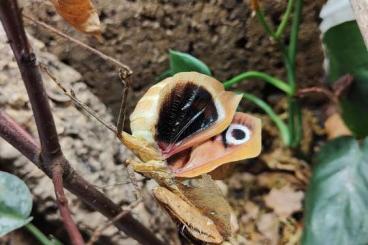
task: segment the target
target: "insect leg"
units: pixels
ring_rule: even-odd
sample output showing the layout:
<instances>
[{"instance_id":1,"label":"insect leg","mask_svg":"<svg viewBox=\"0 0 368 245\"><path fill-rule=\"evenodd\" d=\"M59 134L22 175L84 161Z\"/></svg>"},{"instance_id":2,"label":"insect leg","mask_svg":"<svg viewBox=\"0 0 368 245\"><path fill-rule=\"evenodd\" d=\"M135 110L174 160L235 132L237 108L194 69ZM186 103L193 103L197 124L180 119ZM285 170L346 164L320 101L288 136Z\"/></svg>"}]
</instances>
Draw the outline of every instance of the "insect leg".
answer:
<instances>
[{"instance_id":1,"label":"insect leg","mask_svg":"<svg viewBox=\"0 0 368 245\"><path fill-rule=\"evenodd\" d=\"M152 178L157 181L160 185L165 186L171 189L177 189L175 181L175 178L173 174L167 167L163 161L156 161L154 160L146 162L142 162L133 160L127 160L127 163L132 166L135 172L136 172L140 173L147 177Z\"/></svg>"},{"instance_id":2,"label":"insect leg","mask_svg":"<svg viewBox=\"0 0 368 245\"><path fill-rule=\"evenodd\" d=\"M128 92L131 76L130 78L131 72L130 74L129 70L124 69L120 69L119 72L119 76L121 80L122 88L122 97L121 102L118 119L117 124L117 132L118 136L121 135L122 132L124 127L125 117L126 105Z\"/></svg>"},{"instance_id":3,"label":"insect leg","mask_svg":"<svg viewBox=\"0 0 368 245\"><path fill-rule=\"evenodd\" d=\"M117 134L117 129L112 125L108 123L101 118L90 108L78 99L75 94L73 90L68 91L55 77L47 68L44 64L39 64L40 69L46 73L51 79L64 93L67 96L72 100L75 105L79 107L84 111L90 116L94 118L104 126L108 129L116 134Z\"/></svg>"},{"instance_id":4,"label":"insect leg","mask_svg":"<svg viewBox=\"0 0 368 245\"><path fill-rule=\"evenodd\" d=\"M138 184L133 167L131 164L126 164L126 166L128 174L130 181L133 186L135 190L135 195L137 200L141 200L142 198L141 193L140 193Z\"/></svg>"}]
</instances>

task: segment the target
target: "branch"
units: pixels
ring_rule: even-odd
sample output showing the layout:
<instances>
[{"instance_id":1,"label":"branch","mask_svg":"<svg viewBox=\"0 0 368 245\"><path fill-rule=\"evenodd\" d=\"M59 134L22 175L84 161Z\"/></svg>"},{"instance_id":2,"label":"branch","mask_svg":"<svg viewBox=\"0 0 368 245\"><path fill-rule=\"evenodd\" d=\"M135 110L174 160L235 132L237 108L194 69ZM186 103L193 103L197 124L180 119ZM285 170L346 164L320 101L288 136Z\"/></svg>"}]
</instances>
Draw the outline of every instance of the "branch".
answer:
<instances>
[{"instance_id":1,"label":"branch","mask_svg":"<svg viewBox=\"0 0 368 245\"><path fill-rule=\"evenodd\" d=\"M97 190L76 173L64 157L59 144L58 137L45 90L43 86L42 78L36 62L36 58L33 53L26 37L18 6L16 0L0 0L0 17L19 68L27 91L34 115L40 140L41 148L37 144L30 135L2 112L0 110L0 135L33 162L50 177L54 180L55 186L56 197L62 199L58 201L64 224L66 226L71 242L76 245L84 243L78 230L71 226L76 226L71 219L70 212L65 204L63 197L62 183L65 182L65 187L78 196L88 204L101 212L107 217L112 218L121 213L121 208ZM144 244L162 244L154 235L130 215L127 215L114 224L119 228L124 231L129 235Z\"/></svg>"},{"instance_id":2,"label":"branch","mask_svg":"<svg viewBox=\"0 0 368 245\"><path fill-rule=\"evenodd\" d=\"M60 145L58 141L58 137L48 101L48 99L43 86L41 75L36 65L36 57L32 51L25 34L22 21L21 21L17 4L17 1L3 0L0 3L0 17L16 60L30 100L36 123L40 140L42 152L41 154L45 163L49 163L53 158L62 155ZM46 165L44 169L48 169Z\"/></svg>"},{"instance_id":3,"label":"branch","mask_svg":"<svg viewBox=\"0 0 368 245\"><path fill-rule=\"evenodd\" d=\"M16 60L30 100L37 127L41 145L41 156L45 165L41 167L54 179L54 173L58 177L59 173L53 169L59 160L64 158L61 150L55 125L50 108L45 90L43 86L41 75L36 65L36 58L29 44L25 33L17 4L17 1L3 0L0 5L0 17L7 35ZM75 245L83 245L84 242L80 233L73 221L71 217L69 209L63 205L58 206L64 208L60 210L61 216L71 241ZM61 176L64 172L67 174L69 170L69 165L62 165L63 169L59 171ZM58 193L58 189L62 189L64 187L55 185L55 192ZM64 202L58 199L60 195L56 195L59 204ZM61 165L65 161L60 161ZM55 170L60 169L55 167Z\"/></svg>"},{"instance_id":4,"label":"branch","mask_svg":"<svg viewBox=\"0 0 368 245\"><path fill-rule=\"evenodd\" d=\"M137 199L136 201L132 203L123 211L105 224L96 229L93 233L89 241L86 245L93 245L98 239L101 235L103 231L112 225L117 221L131 212L133 208L134 208L139 204L140 204L142 200L141 199Z\"/></svg>"},{"instance_id":5,"label":"branch","mask_svg":"<svg viewBox=\"0 0 368 245\"><path fill-rule=\"evenodd\" d=\"M67 189L78 197L89 206L98 211L108 218L113 219L118 215L122 213L123 211L120 206L114 203L102 193L80 176L70 167L70 172L67 178L64 178L64 187ZM40 156L40 146L31 136L2 110L0 110L0 136L17 149L26 157L42 170L42 164ZM153 235L149 230L131 216L131 214L127 214L115 221L114 224L117 228L138 241L143 244L150 245L162 245L164 244ZM65 164L69 164L67 161Z\"/></svg>"},{"instance_id":6,"label":"branch","mask_svg":"<svg viewBox=\"0 0 368 245\"><path fill-rule=\"evenodd\" d=\"M321 94L327 97L332 103L337 104L338 102L337 96L334 95L333 92L332 92L326 88L322 87L309 87L307 88L299 89L296 94L296 96L300 97L304 97L308 95L309 94Z\"/></svg>"},{"instance_id":7,"label":"branch","mask_svg":"<svg viewBox=\"0 0 368 245\"><path fill-rule=\"evenodd\" d=\"M66 197L65 196L63 185L63 168L61 164L58 164L53 167L52 179L54 186L56 198L60 212L60 214L64 223L66 229L69 235L72 240L72 243L79 244L84 244L84 241L78 229L71 216L70 211L68 205L68 201Z\"/></svg>"}]
</instances>

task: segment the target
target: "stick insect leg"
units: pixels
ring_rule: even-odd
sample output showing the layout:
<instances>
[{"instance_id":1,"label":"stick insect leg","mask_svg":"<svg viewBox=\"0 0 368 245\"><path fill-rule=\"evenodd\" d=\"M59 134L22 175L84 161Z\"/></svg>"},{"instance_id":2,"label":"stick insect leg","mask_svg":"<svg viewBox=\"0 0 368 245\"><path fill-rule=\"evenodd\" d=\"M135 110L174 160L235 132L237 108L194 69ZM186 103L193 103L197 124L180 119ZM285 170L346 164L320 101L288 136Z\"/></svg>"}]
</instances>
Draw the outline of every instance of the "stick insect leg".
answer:
<instances>
[{"instance_id":1,"label":"stick insect leg","mask_svg":"<svg viewBox=\"0 0 368 245\"><path fill-rule=\"evenodd\" d=\"M112 125L103 120L102 118L98 116L96 112L95 112L77 98L73 90L68 91L55 77L47 68L44 64L39 64L40 69L46 73L51 79L64 93L67 96L72 100L75 105L79 107L84 111L90 116L94 118L108 129L114 133L117 134L117 129Z\"/></svg>"},{"instance_id":2,"label":"stick insect leg","mask_svg":"<svg viewBox=\"0 0 368 245\"><path fill-rule=\"evenodd\" d=\"M129 70L125 69L120 69L119 72L119 76L121 80L122 88L122 97L121 102L118 119L117 124L117 133L118 137L120 136L123 130L125 121L125 116L127 99L130 82L131 76L130 78L131 73Z\"/></svg>"}]
</instances>

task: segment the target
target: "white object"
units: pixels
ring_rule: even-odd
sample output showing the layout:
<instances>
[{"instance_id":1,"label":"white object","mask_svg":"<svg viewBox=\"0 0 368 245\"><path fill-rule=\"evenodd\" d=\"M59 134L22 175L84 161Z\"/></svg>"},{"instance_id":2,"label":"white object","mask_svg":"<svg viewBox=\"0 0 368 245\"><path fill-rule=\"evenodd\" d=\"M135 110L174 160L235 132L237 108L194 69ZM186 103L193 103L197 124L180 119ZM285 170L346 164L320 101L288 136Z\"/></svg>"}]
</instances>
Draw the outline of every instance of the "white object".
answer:
<instances>
[{"instance_id":1,"label":"white object","mask_svg":"<svg viewBox=\"0 0 368 245\"><path fill-rule=\"evenodd\" d=\"M330 28L348 21L355 20L354 12L350 3L349 0L328 0L326 4L322 7L320 14L320 18L322 18L322 21L320 25L320 29L323 35Z\"/></svg>"},{"instance_id":2,"label":"white object","mask_svg":"<svg viewBox=\"0 0 368 245\"><path fill-rule=\"evenodd\" d=\"M355 13L356 18L362 34L365 41L366 46L368 49L368 0L351 0L351 3Z\"/></svg>"}]
</instances>

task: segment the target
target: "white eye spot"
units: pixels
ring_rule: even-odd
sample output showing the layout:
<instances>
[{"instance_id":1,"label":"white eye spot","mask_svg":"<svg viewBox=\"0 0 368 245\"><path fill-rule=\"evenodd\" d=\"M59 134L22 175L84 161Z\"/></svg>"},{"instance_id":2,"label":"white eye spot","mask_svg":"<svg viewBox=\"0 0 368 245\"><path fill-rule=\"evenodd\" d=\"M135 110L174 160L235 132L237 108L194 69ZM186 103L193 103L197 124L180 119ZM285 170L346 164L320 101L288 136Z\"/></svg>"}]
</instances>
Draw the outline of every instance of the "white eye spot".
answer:
<instances>
[{"instance_id":1,"label":"white eye spot","mask_svg":"<svg viewBox=\"0 0 368 245\"><path fill-rule=\"evenodd\" d=\"M251 133L250 129L244 125L238 124L231 124L227 130L226 133L225 138L226 136L226 143L232 145L237 145L242 144L246 142L250 139Z\"/></svg>"}]
</instances>

